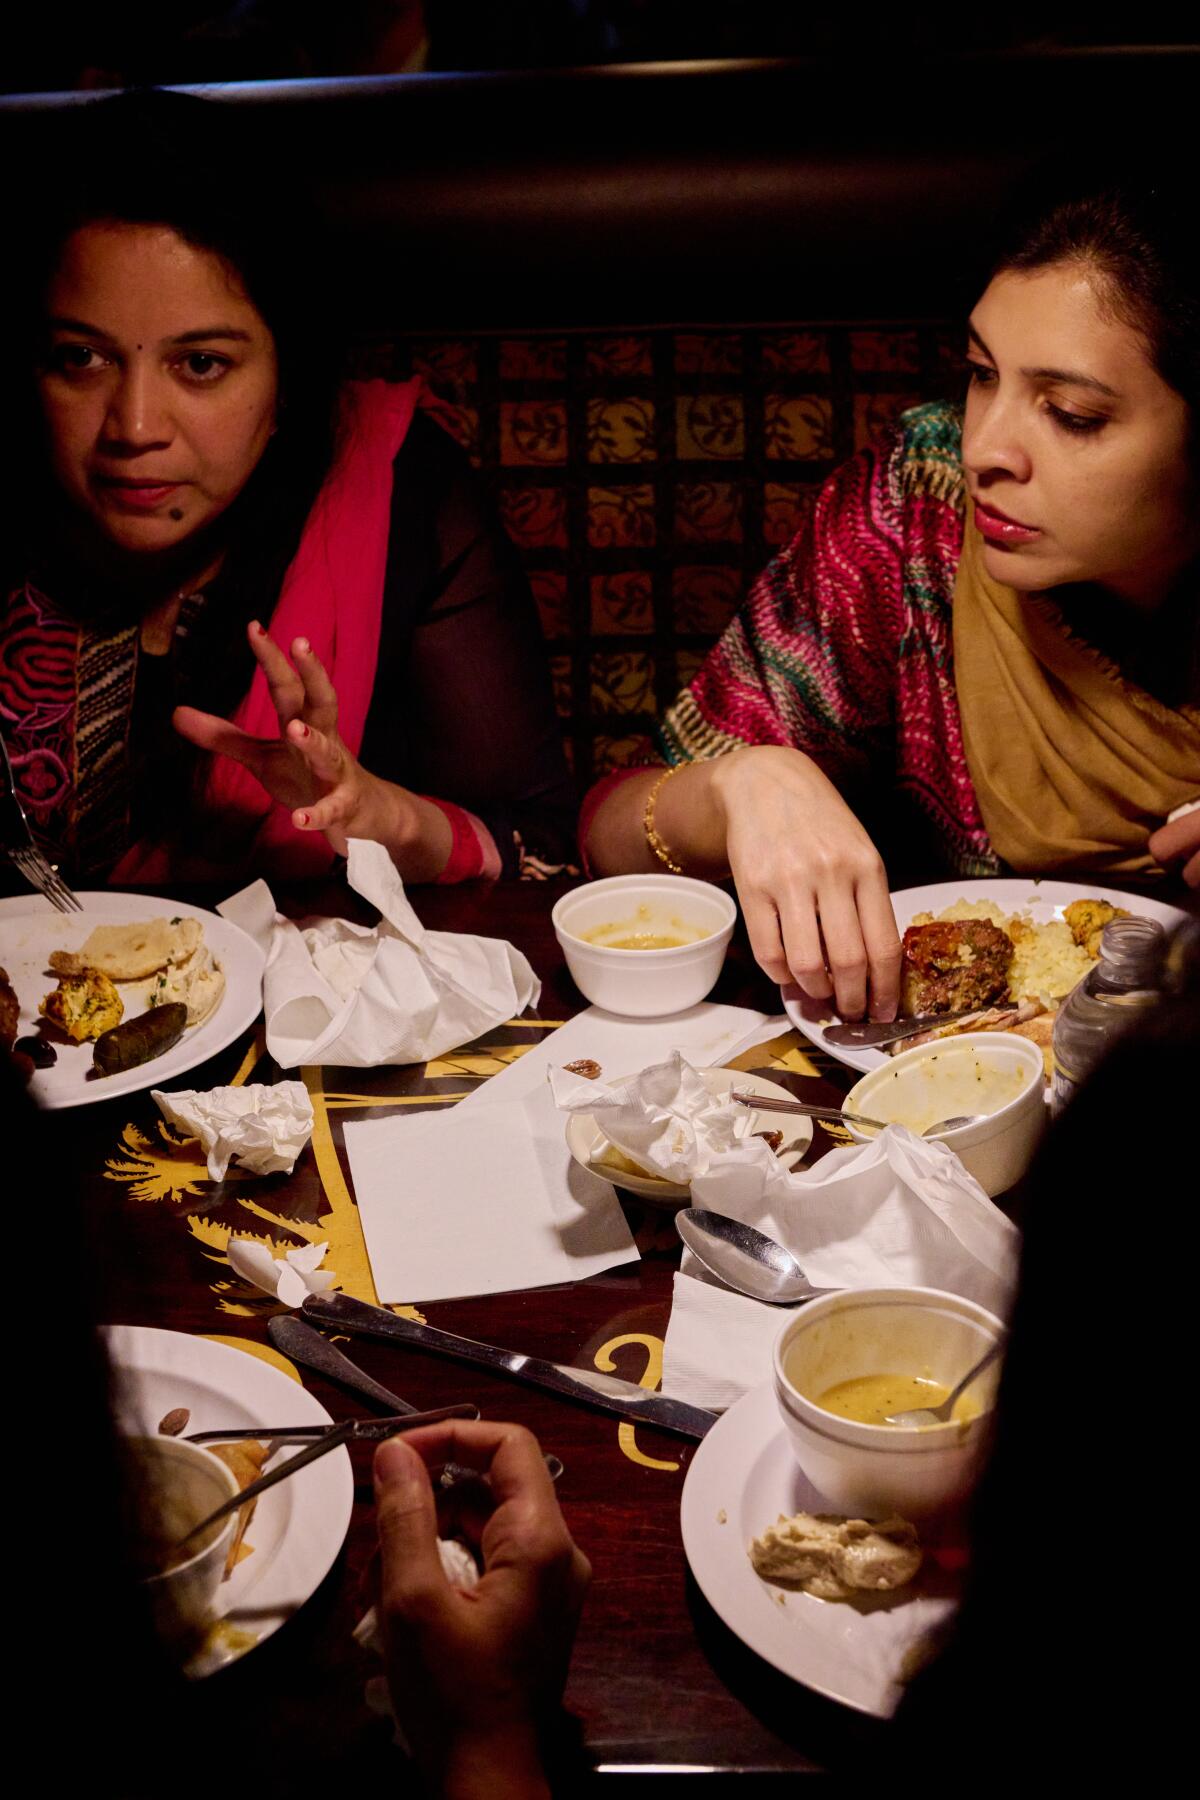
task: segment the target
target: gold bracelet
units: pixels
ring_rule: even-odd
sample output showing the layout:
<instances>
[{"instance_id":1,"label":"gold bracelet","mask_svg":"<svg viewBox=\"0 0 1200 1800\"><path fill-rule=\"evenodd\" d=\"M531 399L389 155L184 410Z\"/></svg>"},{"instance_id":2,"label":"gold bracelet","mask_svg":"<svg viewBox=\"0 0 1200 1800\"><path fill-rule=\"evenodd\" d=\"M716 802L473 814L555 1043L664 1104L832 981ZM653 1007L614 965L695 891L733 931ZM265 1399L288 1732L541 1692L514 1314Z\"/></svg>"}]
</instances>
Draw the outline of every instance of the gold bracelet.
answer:
<instances>
[{"instance_id":1,"label":"gold bracelet","mask_svg":"<svg viewBox=\"0 0 1200 1800\"><path fill-rule=\"evenodd\" d=\"M656 779L647 796L643 818L644 833L648 846L656 857L673 873L682 875L684 871L679 863L674 860L667 845L657 830L654 823L655 809L658 793L667 780L678 773L685 765L681 763L669 767Z\"/></svg>"}]
</instances>

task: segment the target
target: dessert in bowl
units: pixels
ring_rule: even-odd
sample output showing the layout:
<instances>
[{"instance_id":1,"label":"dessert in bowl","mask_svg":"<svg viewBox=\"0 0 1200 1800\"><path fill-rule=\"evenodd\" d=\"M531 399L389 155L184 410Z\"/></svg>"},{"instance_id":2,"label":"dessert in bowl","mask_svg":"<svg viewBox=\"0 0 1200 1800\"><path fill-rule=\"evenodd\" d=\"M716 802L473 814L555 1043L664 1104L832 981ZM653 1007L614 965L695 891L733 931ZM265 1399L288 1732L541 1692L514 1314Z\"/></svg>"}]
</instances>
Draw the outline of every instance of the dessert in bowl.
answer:
<instances>
[{"instance_id":1,"label":"dessert in bowl","mask_svg":"<svg viewBox=\"0 0 1200 1800\"><path fill-rule=\"evenodd\" d=\"M925 1426L895 1426L880 1422L885 1412L939 1404L1005 1330L999 1319L975 1302L941 1290L921 1288L839 1290L808 1302L786 1323L775 1344L773 1368L776 1399L797 1463L835 1512L874 1520L896 1514L918 1519L949 1508L966 1496L977 1477L989 1441L991 1408L999 1380L996 1362L966 1390L949 1423Z\"/></svg>"},{"instance_id":2,"label":"dessert in bowl","mask_svg":"<svg viewBox=\"0 0 1200 1800\"><path fill-rule=\"evenodd\" d=\"M731 896L715 885L686 877L650 873L618 876L588 883L561 897L553 909L552 924L576 987L594 1004L619 1015L642 1018L667 1016L699 1003L717 980L737 917L737 907Z\"/></svg>"}]
</instances>

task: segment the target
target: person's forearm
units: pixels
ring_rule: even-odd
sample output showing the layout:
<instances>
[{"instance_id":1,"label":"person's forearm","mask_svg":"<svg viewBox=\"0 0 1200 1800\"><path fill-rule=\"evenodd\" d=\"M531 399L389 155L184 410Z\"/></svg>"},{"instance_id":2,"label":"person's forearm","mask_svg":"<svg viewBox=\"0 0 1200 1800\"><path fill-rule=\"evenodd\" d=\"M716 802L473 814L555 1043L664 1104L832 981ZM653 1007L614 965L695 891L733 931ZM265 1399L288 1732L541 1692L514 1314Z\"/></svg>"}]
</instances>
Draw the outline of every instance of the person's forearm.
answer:
<instances>
[{"instance_id":1,"label":"person's forearm","mask_svg":"<svg viewBox=\"0 0 1200 1800\"><path fill-rule=\"evenodd\" d=\"M445 870L453 845L453 830L445 814L433 803L394 784L381 781L384 821L378 835L404 881L414 883L434 881Z\"/></svg>"},{"instance_id":2,"label":"person's forearm","mask_svg":"<svg viewBox=\"0 0 1200 1800\"><path fill-rule=\"evenodd\" d=\"M444 1800L549 1800L551 1789L540 1755L536 1731L531 1724L515 1724L507 1730L469 1740L459 1740L447 1750L440 1767L428 1771L432 1778L434 1792Z\"/></svg>"},{"instance_id":3,"label":"person's forearm","mask_svg":"<svg viewBox=\"0 0 1200 1800\"><path fill-rule=\"evenodd\" d=\"M603 801L591 823L584 849L596 876L664 869L664 864L649 845L645 827L646 800L660 779L654 805L653 826L673 859L687 873L707 879L727 875L725 792L729 767L739 751L726 757L683 765L665 781L662 768L649 769L621 783Z\"/></svg>"}]
</instances>

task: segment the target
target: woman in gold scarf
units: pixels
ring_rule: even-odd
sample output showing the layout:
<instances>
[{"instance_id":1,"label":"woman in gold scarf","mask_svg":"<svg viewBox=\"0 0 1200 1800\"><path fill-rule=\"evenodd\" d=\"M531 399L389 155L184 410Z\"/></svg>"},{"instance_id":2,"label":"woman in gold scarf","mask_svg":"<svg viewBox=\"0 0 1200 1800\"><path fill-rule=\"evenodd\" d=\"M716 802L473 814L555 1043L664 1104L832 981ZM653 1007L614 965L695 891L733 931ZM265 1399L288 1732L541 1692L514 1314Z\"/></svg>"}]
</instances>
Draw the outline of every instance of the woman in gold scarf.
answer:
<instances>
[{"instance_id":1,"label":"woman in gold scarf","mask_svg":"<svg viewBox=\"0 0 1200 1800\"><path fill-rule=\"evenodd\" d=\"M928 880L931 847L943 874L1088 872L1160 878L1163 888L1200 887L1200 292L1190 196L1182 177L1123 177L1071 190L1010 239L968 321L969 390L964 411L936 404L906 413L890 444L862 453L824 484L807 524L758 582L738 617L662 722L663 767L609 777L584 803L583 846L595 874L666 867L699 875L733 874L756 956L768 974L853 1017L891 1018L897 1009L900 951L881 843L896 871L897 846L919 847Z\"/></svg>"}]
</instances>

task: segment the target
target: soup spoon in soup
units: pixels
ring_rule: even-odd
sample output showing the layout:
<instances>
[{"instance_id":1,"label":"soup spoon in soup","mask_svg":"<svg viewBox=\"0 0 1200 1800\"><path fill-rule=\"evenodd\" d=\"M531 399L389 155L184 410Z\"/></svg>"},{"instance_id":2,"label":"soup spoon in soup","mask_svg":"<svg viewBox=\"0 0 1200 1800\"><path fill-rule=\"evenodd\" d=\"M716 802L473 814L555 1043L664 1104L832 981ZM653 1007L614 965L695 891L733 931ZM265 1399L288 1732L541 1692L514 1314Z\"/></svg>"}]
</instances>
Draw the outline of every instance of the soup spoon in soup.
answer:
<instances>
[{"instance_id":1,"label":"soup spoon in soup","mask_svg":"<svg viewBox=\"0 0 1200 1800\"><path fill-rule=\"evenodd\" d=\"M1002 1353L1005 1347L1003 1340L996 1340L977 1362L972 1366L941 1403L934 1407L903 1410L887 1416L885 1421L887 1425L918 1428L950 1422L956 1402L982 1372L988 1368Z\"/></svg>"}]
</instances>

